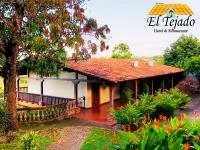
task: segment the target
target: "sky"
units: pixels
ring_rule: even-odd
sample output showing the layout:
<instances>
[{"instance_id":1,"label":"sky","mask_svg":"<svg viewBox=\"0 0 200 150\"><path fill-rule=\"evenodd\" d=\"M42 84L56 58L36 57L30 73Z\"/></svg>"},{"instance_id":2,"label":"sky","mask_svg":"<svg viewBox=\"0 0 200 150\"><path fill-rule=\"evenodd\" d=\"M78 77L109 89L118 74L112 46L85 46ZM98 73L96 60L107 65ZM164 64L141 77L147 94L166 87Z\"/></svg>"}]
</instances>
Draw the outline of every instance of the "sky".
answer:
<instances>
[{"instance_id":1,"label":"sky","mask_svg":"<svg viewBox=\"0 0 200 150\"><path fill-rule=\"evenodd\" d=\"M148 14L152 7L157 3L168 3L166 4L180 3L187 4L191 8L194 13L193 17L196 22L194 26L186 29L190 30L185 35L191 35L195 36L200 40L200 9L199 11L200 1L198 0L161 0L163 1L155 0L111 0L90 0L85 4L86 12L86 16L92 17L96 19L99 25L103 25L106 24L110 26L111 32L108 36L107 42L110 47L110 50L99 53L97 53L97 56L110 56L112 52L113 47L118 44L123 42L128 44L134 56L147 56L162 55L165 49L170 46L170 44L176 41L183 33L154 33L153 30L154 28L148 26L147 23Z\"/></svg>"}]
</instances>

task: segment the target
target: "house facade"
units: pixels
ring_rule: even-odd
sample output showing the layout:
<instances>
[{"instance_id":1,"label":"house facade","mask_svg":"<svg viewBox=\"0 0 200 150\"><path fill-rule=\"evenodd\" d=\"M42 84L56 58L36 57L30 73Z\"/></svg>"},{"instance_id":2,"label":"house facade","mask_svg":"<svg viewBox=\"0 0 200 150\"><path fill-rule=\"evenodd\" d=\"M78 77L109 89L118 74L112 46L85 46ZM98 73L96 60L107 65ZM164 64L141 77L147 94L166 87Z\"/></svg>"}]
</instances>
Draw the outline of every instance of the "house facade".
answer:
<instances>
[{"instance_id":1,"label":"house facade","mask_svg":"<svg viewBox=\"0 0 200 150\"><path fill-rule=\"evenodd\" d=\"M58 97L72 99L76 99L76 101L82 100L81 106L87 108L96 108L102 104L109 103L112 108L116 100L121 100L121 92L124 87L128 87L131 91L132 97L133 99L137 100L140 94L144 92L148 92L150 94L154 94L156 91L161 90L173 88L179 81L183 79L184 75L184 70L174 67L156 64L152 62L148 62L136 60L124 59L111 59L95 58L97 59L92 59L80 61L68 61L65 67L58 78L40 78L35 74L31 72L29 73L28 84L28 93L33 93L39 95L47 95L53 97Z\"/></svg>"}]
</instances>

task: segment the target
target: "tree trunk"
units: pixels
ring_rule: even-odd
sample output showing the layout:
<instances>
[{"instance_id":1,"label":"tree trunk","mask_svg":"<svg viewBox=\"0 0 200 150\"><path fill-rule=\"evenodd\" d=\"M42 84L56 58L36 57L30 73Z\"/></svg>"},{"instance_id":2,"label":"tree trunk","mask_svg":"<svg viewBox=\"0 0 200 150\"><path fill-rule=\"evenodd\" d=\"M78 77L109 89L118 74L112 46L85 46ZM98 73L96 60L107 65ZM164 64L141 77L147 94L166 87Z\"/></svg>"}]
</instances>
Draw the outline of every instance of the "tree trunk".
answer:
<instances>
[{"instance_id":1,"label":"tree trunk","mask_svg":"<svg viewBox=\"0 0 200 150\"><path fill-rule=\"evenodd\" d=\"M17 46L15 45L9 46L10 47L9 51L7 48L7 53L6 66L4 78L4 96L8 109L10 113L10 124L9 126L10 130L17 130L18 128L17 114L16 107L16 64L17 50Z\"/></svg>"}]
</instances>

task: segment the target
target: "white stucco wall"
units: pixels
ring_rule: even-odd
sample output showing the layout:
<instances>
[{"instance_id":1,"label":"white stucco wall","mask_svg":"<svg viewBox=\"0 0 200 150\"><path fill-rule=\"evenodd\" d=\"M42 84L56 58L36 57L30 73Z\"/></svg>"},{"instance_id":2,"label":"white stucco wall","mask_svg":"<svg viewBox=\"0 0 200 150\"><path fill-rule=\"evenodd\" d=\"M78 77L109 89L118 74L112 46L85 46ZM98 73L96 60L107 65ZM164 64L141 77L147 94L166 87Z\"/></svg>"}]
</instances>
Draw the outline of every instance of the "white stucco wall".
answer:
<instances>
[{"instance_id":1,"label":"white stucco wall","mask_svg":"<svg viewBox=\"0 0 200 150\"><path fill-rule=\"evenodd\" d=\"M43 87L44 95L55 96L59 97L74 98L74 83L73 85L72 81L54 80L48 80L48 79L44 81ZM32 79L31 77L36 77L35 74L30 74L30 77L28 80L28 91L29 93L33 93L40 94L41 89L40 88L40 81L35 79ZM87 101L87 82L80 82L78 85L78 97L82 97L85 96ZM76 79L75 78L75 73L71 72L65 72L67 71L63 72L62 72L59 77L62 78ZM79 74L79 76L78 74L79 79L87 79L87 77Z\"/></svg>"}]
</instances>

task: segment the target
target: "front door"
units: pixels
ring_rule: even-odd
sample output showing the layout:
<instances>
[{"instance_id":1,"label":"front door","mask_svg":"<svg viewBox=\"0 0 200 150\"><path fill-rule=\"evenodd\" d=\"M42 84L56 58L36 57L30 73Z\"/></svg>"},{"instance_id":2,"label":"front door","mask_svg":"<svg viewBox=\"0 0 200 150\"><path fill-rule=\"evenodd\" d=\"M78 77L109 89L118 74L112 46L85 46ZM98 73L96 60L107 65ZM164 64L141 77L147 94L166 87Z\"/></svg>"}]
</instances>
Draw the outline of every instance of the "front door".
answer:
<instances>
[{"instance_id":1,"label":"front door","mask_svg":"<svg viewBox=\"0 0 200 150\"><path fill-rule=\"evenodd\" d=\"M98 83L93 83L92 86L92 107L94 108L98 108L100 104L100 101L99 98L100 100L99 96L100 98L99 87L100 87Z\"/></svg>"}]
</instances>

